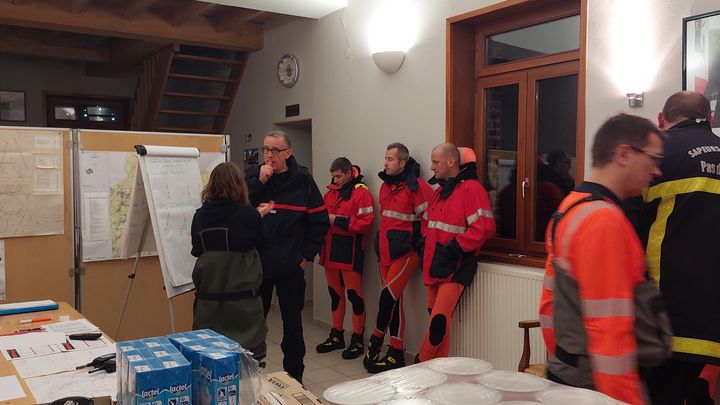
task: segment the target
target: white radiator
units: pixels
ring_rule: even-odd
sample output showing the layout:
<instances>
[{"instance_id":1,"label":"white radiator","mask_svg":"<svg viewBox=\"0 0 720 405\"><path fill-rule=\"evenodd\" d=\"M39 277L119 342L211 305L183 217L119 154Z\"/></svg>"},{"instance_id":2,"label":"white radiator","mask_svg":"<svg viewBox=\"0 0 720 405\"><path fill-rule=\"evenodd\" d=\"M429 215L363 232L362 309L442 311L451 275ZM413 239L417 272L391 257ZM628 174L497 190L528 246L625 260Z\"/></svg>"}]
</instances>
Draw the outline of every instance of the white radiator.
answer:
<instances>
[{"instance_id":1,"label":"white radiator","mask_svg":"<svg viewBox=\"0 0 720 405\"><path fill-rule=\"evenodd\" d=\"M543 272L541 269L529 269L481 263L472 285L464 293L453 317L450 355L479 358L488 361L494 365L495 369L508 370L516 370L522 353L523 341L522 329L518 328L518 321L537 319L539 302L541 293ZM537 363L546 361L545 349L539 328L533 328L531 332L531 363Z\"/></svg>"}]
</instances>

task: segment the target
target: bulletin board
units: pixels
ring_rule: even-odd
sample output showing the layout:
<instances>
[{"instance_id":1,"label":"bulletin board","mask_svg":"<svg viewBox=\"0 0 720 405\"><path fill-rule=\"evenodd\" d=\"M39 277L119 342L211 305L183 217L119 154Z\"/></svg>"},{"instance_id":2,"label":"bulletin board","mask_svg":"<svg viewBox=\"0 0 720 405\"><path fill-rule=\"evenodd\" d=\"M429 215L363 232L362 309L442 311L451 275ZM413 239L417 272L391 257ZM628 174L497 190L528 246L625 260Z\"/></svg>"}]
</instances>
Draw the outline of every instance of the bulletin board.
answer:
<instances>
[{"instance_id":1,"label":"bulletin board","mask_svg":"<svg viewBox=\"0 0 720 405\"><path fill-rule=\"evenodd\" d=\"M114 335L130 281L128 276L132 271L134 259L122 260L118 259L90 261L83 262L84 272L82 276L81 299L83 315L89 319L117 341L167 334L171 332L169 304L163 286L163 280L158 256L141 257L128 301L121 327L117 336ZM197 147L201 153L217 153L225 150L226 140L225 135L203 135L79 130L79 152L135 152L134 145L151 145ZM173 298L173 308L176 331L190 330L192 323L192 305L194 296L191 292Z\"/></svg>"},{"instance_id":2,"label":"bulletin board","mask_svg":"<svg viewBox=\"0 0 720 405\"><path fill-rule=\"evenodd\" d=\"M73 264L72 167L70 143L71 133L69 129L18 127L0 127L0 137L7 142L22 141L21 152L33 162L25 168L11 162L19 162L15 152L8 152L8 144L0 146L0 174L3 187L12 191L3 190L1 203L5 209L12 202L7 199L22 199L21 203L27 204L22 213L4 213L13 216L38 215L31 221L39 226L30 231L36 236L10 236L0 238L4 242L5 299L0 302L12 302L49 299L70 303L74 303L73 280L71 276ZM31 178L33 190L27 191L19 187L14 190L10 182L18 176L32 176L31 171L44 170L52 171L56 190L51 193L57 202L62 201L62 210L54 213L44 209L28 209L30 202L24 202L34 194L43 194L49 176ZM0 230L3 234L12 233L12 225L4 221ZM48 232L48 221L54 224ZM44 147L48 153L41 153Z\"/></svg>"}]
</instances>

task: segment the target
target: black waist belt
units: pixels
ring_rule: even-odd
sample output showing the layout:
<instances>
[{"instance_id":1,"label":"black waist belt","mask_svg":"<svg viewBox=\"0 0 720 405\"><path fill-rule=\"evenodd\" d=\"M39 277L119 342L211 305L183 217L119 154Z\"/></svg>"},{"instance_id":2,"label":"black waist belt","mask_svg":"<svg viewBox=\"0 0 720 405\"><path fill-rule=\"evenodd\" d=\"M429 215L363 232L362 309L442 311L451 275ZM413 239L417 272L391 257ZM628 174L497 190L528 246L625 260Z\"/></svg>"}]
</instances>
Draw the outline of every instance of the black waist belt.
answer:
<instances>
[{"instance_id":1,"label":"black waist belt","mask_svg":"<svg viewBox=\"0 0 720 405\"><path fill-rule=\"evenodd\" d=\"M257 297L258 295L256 290L252 289L253 290L245 290L236 292L226 293L217 293L199 292L197 290L195 294L197 299L213 301L235 301Z\"/></svg>"},{"instance_id":2,"label":"black waist belt","mask_svg":"<svg viewBox=\"0 0 720 405\"><path fill-rule=\"evenodd\" d=\"M559 360L568 365L577 368L578 366L578 359L582 357L589 357L585 355L578 355L570 353L566 351L559 346L556 346L555 357Z\"/></svg>"}]
</instances>

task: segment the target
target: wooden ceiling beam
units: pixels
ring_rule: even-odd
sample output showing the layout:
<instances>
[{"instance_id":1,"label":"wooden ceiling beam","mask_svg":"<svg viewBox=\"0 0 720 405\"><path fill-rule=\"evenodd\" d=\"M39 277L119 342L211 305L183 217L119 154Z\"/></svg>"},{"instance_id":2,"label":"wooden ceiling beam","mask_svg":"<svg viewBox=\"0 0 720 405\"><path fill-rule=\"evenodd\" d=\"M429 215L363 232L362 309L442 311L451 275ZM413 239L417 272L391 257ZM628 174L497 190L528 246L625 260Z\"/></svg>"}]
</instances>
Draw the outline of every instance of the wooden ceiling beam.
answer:
<instances>
[{"instance_id":1,"label":"wooden ceiling beam","mask_svg":"<svg viewBox=\"0 0 720 405\"><path fill-rule=\"evenodd\" d=\"M89 36L86 42L87 46L91 48L97 47L98 46L103 42L108 39L108 37L102 36Z\"/></svg>"},{"instance_id":2,"label":"wooden ceiling beam","mask_svg":"<svg viewBox=\"0 0 720 405\"><path fill-rule=\"evenodd\" d=\"M129 22L117 13L95 6L91 2L81 13L71 13L54 3L30 4L18 7L0 1L0 24L80 33L93 35L137 39L159 42L174 42L193 45L248 51L257 51L263 48L263 26L248 23L236 26L232 32L218 33L206 18L192 18L180 27L174 27L168 22L148 11L142 12Z\"/></svg>"},{"instance_id":3,"label":"wooden ceiling beam","mask_svg":"<svg viewBox=\"0 0 720 405\"><path fill-rule=\"evenodd\" d=\"M110 41L111 59L108 63L89 63L86 67L86 72L88 76L103 77L114 77L130 73L135 73L134 69L150 56L171 45L170 43L151 42L118 38L114 38Z\"/></svg>"},{"instance_id":4,"label":"wooden ceiling beam","mask_svg":"<svg viewBox=\"0 0 720 405\"><path fill-rule=\"evenodd\" d=\"M204 12L216 7L216 4L197 1L191 1L193 2L186 3L179 7L169 16L168 20L173 27L179 27L185 24L194 17Z\"/></svg>"},{"instance_id":5,"label":"wooden ceiling beam","mask_svg":"<svg viewBox=\"0 0 720 405\"><path fill-rule=\"evenodd\" d=\"M147 11L147 8L154 4L158 0L131 0L127 2L127 6L123 12L123 18L126 20L131 20L143 12Z\"/></svg>"},{"instance_id":6,"label":"wooden ceiling beam","mask_svg":"<svg viewBox=\"0 0 720 405\"><path fill-rule=\"evenodd\" d=\"M216 17L214 26L216 31L220 33L227 32L237 25L241 25L266 14L268 12L246 9L229 9L221 15Z\"/></svg>"},{"instance_id":7,"label":"wooden ceiling beam","mask_svg":"<svg viewBox=\"0 0 720 405\"><path fill-rule=\"evenodd\" d=\"M51 44L60 36L61 32L59 31L46 31L44 35L43 34L43 38L42 42L46 44Z\"/></svg>"},{"instance_id":8,"label":"wooden ceiling beam","mask_svg":"<svg viewBox=\"0 0 720 405\"><path fill-rule=\"evenodd\" d=\"M51 45L38 41L9 37L0 41L0 53L27 55L77 61L99 63L105 63L110 61L110 47L97 47L93 49L68 47L64 46Z\"/></svg>"},{"instance_id":9,"label":"wooden ceiling beam","mask_svg":"<svg viewBox=\"0 0 720 405\"><path fill-rule=\"evenodd\" d=\"M77 13L82 12L91 0L68 0L69 4L68 5L69 11L73 13Z\"/></svg>"}]
</instances>

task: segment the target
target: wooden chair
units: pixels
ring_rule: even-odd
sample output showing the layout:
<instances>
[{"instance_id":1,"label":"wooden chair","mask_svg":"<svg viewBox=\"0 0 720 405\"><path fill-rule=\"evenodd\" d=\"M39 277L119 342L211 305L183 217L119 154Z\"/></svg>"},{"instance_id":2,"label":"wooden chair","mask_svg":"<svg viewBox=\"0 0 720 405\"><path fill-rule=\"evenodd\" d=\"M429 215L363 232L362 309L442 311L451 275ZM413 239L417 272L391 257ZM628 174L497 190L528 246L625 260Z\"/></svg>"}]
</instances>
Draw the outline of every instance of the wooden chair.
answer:
<instances>
[{"instance_id":1,"label":"wooden chair","mask_svg":"<svg viewBox=\"0 0 720 405\"><path fill-rule=\"evenodd\" d=\"M518 366L518 371L535 375L543 378L547 378L547 363L534 364L530 364L531 351L530 340L530 329L540 327L540 322L537 320L526 320L518 322L518 327L523 329L523 351Z\"/></svg>"}]
</instances>

